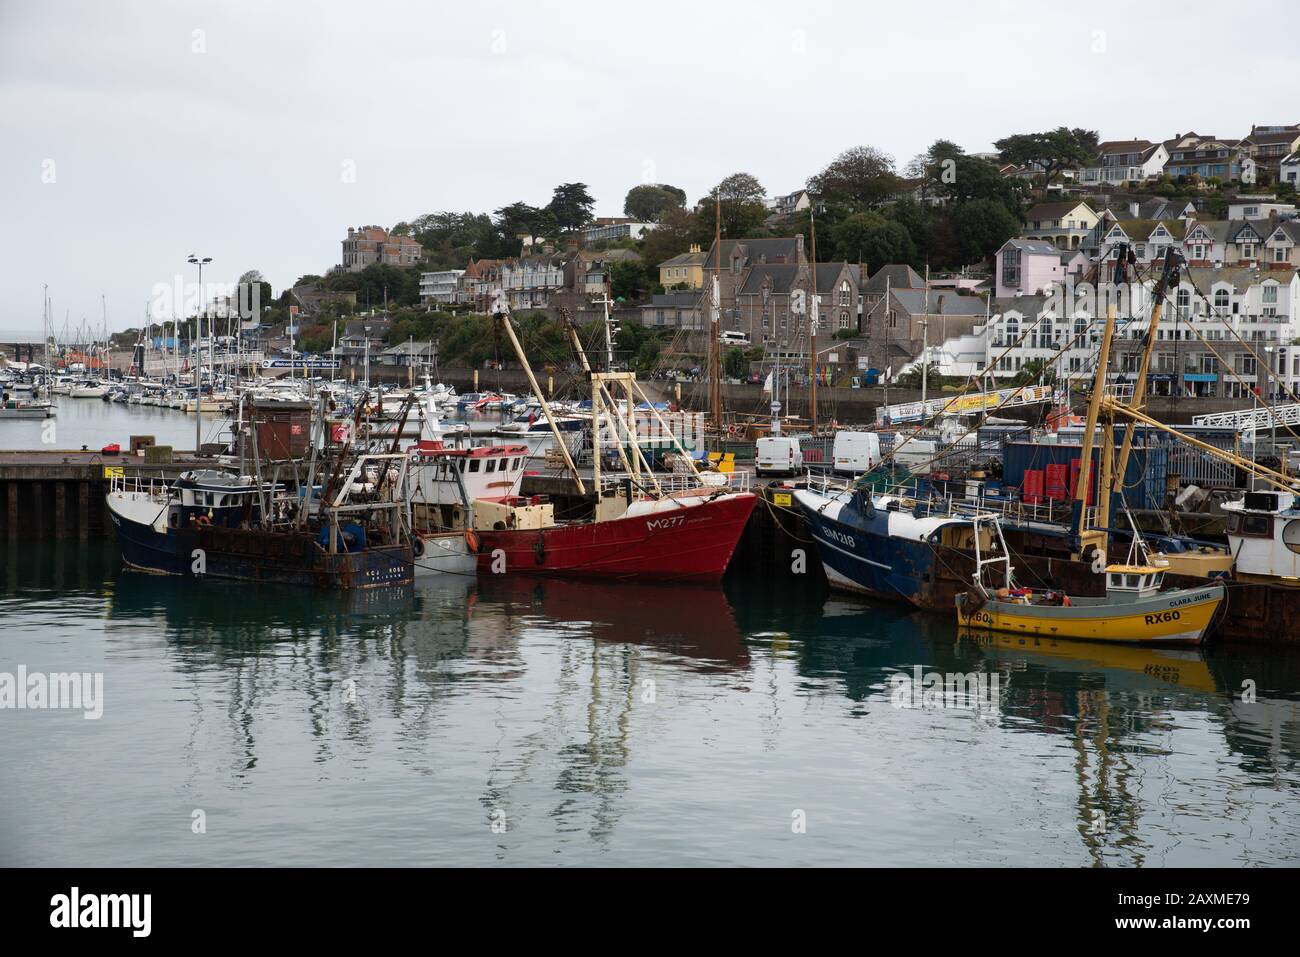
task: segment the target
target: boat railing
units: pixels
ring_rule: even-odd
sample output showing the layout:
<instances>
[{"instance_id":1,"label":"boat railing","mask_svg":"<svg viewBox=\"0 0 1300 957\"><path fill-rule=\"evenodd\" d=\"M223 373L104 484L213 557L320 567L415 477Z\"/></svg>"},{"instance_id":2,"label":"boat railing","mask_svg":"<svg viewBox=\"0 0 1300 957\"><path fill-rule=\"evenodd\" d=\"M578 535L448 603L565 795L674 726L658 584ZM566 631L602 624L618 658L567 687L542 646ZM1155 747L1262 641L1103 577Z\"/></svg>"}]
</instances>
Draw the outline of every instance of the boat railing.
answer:
<instances>
[{"instance_id":1,"label":"boat railing","mask_svg":"<svg viewBox=\"0 0 1300 957\"><path fill-rule=\"evenodd\" d=\"M725 488L731 491L746 492L750 490L752 474L746 471L727 472L700 472L698 477L692 473L643 473L639 476L624 472L601 473L601 490L603 494L612 493L623 487L630 479L634 485L649 491L657 490L669 495L687 492L695 492L702 488Z\"/></svg>"},{"instance_id":2,"label":"boat railing","mask_svg":"<svg viewBox=\"0 0 1300 957\"><path fill-rule=\"evenodd\" d=\"M165 498L170 495L171 485L167 480L157 477L150 477L143 479L137 474L128 476L123 472L113 472L110 477L110 493L134 494L147 493L150 498Z\"/></svg>"}]
</instances>

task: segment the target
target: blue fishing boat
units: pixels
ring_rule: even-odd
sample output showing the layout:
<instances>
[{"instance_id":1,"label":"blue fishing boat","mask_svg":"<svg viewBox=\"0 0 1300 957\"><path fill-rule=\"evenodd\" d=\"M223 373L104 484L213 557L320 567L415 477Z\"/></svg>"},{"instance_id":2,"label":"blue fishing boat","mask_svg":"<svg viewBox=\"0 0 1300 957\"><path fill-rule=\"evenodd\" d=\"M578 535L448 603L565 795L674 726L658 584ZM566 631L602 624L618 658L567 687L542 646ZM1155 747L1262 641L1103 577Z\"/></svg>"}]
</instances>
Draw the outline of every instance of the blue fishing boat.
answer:
<instances>
[{"instance_id":1,"label":"blue fishing boat","mask_svg":"<svg viewBox=\"0 0 1300 957\"><path fill-rule=\"evenodd\" d=\"M803 513L832 588L933 609L939 606L947 593L940 591L939 548L961 548L970 543L974 532L971 517L935 512L927 501L915 501L898 496L877 494L866 488L841 489L810 487L794 490L793 497Z\"/></svg>"}]
</instances>

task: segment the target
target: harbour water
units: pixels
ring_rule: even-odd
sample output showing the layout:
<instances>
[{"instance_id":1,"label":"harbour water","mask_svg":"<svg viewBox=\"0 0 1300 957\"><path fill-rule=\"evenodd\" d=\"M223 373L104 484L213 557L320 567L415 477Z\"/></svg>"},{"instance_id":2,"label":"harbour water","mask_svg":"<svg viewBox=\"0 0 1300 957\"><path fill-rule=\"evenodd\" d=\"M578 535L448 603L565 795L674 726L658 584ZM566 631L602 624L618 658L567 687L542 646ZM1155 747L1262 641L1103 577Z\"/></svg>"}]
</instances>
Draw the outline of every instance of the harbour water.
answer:
<instances>
[{"instance_id":1,"label":"harbour water","mask_svg":"<svg viewBox=\"0 0 1300 957\"><path fill-rule=\"evenodd\" d=\"M962 637L949 620L821 594L775 594L763 581L735 579L716 589L449 578L411 589L347 596L155 577L122 570L111 542L0 545L0 672L103 674L102 717L87 720L80 709L0 710L0 865L836 864L841 865L1285 865L1300 858L1300 660L1272 647L1177 651ZM997 677L995 694L927 699L901 682L933 673Z\"/></svg>"},{"instance_id":2,"label":"harbour water","mask_svg":"<svg viewBox=\"0 0 1300 957\"><path fill-rule=\"evenodd\" d=\"M47 448L80 449L83 445L94 451L114 442L126 449L131 435L153 435L157 445L170 445L177 449L192 450L195 444L195 423L193 415L166 408L106 402L97 398L76 399L65 396L54 396L57 415L50 420L14 419L0 420L0 450L23 450ZM219 414L203 414L202 419L203 442L223 441L229 438L230 421ZM49 432L49 423L53 423L53 432Z\"/></svg>"}]
</instances>

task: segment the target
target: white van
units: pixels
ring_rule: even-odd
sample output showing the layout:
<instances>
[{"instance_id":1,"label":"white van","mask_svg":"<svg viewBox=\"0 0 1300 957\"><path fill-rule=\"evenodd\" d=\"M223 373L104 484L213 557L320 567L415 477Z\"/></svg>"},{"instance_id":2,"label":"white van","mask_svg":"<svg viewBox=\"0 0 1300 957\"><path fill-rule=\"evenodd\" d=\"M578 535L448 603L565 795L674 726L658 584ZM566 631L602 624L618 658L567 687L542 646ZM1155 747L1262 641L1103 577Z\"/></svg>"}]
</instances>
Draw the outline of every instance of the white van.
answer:
<instances>
[{"instance_id":1,"label":"white van","mask_svg":"<svg viewBox=\"0 0 1300 957\"><path fill-rule=\"evenodd\" d=\"M859 432L842 430L835 433L833 444L833 471L856 474L868 471L880 463L881 459L879 436L872 432Z\"/></svg>"},{"instance_id":2,"label":"white van","mask_svg":"<svg viewBox=\"0 0 1300 957\"><path fill-rule=\"evenodd\" d=\"M758 476L777 473L793 476L803 469L803 456L798 437L781 435L761 438L756 443L755 471Z\"/></svg>"},{"instance_id":3,"label":"white van","mask_svg":"<svg viewBox=\"0 0 1300 957\"><path fill-rule=\"evenodd\" d=\"M726 346L749 347L750 343L749 337L743 333L738 331L724 331L720 333L719 339L722 345Z\"/></svg>"}]
</instances>

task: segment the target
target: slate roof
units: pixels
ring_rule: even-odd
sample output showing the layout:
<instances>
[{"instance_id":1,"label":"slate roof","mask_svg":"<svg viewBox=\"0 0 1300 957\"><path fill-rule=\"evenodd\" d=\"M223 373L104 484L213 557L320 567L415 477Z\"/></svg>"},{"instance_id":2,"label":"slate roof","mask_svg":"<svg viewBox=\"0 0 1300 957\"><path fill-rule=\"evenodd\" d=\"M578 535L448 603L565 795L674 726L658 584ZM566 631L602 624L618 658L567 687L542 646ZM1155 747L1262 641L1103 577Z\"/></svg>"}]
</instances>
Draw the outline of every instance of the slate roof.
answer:
<instances>
[{"instance_id":1,"label":"slate roof","mask_svg":"<svg viewBox=\"0 0 1300 957\"><path fill-rule=\"evenodd\" d=\"M383 350L381 355L405 355L426 356L438 352L436 347L431 341L412 341L408 340Z\"/></svg>"},{"instance_id":2,"label":"slate roof","mask_svg":"<svg viewBox=\"0 0 1300 957\"><path fill-rule=\"evenodd\" d=\"M704 251L683 253L673 257L659 264L659 268L681 266L702 266L706 264L708 254Z\"/></svg>"},{"instance_id":3,"label":"slate roof","mask_svg":"<svg viewBox=\"0 0 1300 957\"><path fill-rule=\"evenodd\" d=\"M642 305L641 309L660 308L697 308L702 305L703 293L699 292L671 292L654 295L650 303Z\"/></svg>"},{"instance_id":4,"label":"slate roof","mask_svg":"<svg viewBox=\"0 0 1300 957\"><path fill-rule=\"evenodd\" d=\"M994 298L990 304L989 311L991 315L997 316L1013 311L1027 317L1035 317L1042 313L1046 307L1049 297L1040 294Z\"/></svg>"},{"instance_id":5,"label":"slate roof","mask_svg":"<svg viewBox=\"0 0 1300 957\"><path fill-rule=\"evenodd\" d=\"M903 289L905 290L891 290L891 297L910 315L976 316L981 317L986 314L986 303L978 297L957 295L948 290L930 290L927 304L925 289L917 290Z\"/></svg>"},{"instance_id":6,"label":"slate roof","mask_svg":"<svg viewBox=\"0 0 1300 957\"><path fill-rule=\"evenodd\" d=\"M889 289L923 289L925 285L923 278L909 265L903 264L883 265L875 274L871 276L862 288L863 293L869 295L882 295L886 292L887 280Z\"/></svg>"},{"instance_id":7,"label":"slate roof","mask_svg":"<svg viewBox=\"0 0 1300 957\"><path fill-rule=\"evenodd\" d=\"M1268 279L1273 279L1284 285L1291 281L1293 273L1281 270L1262 272L1254 267L1226 266L1224 267L1188 267L1186 271L1196 288L1208 293L1212 286L1217 284L1230 283L1237 292L1243 292L1251 286Z\"/></svg>"},{"instance_id":8,"label":"slate roof","mask_svg":"<svg viewBox=\"0 0 1300 957\"><path fill-rule=\"evenodd\" d=\"M738 291L738 295L761 295L764 282L770 282L771 293L775 295L788 295L796 280L806 267L792 264L764 264L751 267L741 287ZM817 294L825 296L833 292L836 284L848 264L842 263L818 263L816 269ZM830 305L824 301L822 305Z\"/></svg>"},{"instance_id":9,"label":"slate roof","mask_svg":"<svg viewBox=\"0 0 1300 957\"><path fill-rule=\"evenodd\" d=\"M1056 255L1062 252L1058 247L1047 241L1016 238L1012 238L1005 243L1003 248L1010 246L1030 253L1046 255Z\"/></svg>"},{"instance_id":10,"label":"slate roof","mask_svg":"<svg viewBox=\"0 0 1300 957\"><path fill-rule=\"evenodd\" d=\"M1131 140L1127 141L1108 141L1100 143L1098 149L1099 156L1120 155L1132 153L1139 154L1139 161L1144 162L1163 144L1142 140Z\"/></svg>"},{"instance_id":11,"label":"slate roof","mask_svg":"<svg viewBox=\"0 0 1300 957\"><path fill-rule=\"evenodd\" d=\"M1162 228L1176 239L1181 239L1185 233L1187 222L1182 220L1122 219L1109 226L1107 232L1118 225L1132 242L1145 242L1158 228Z\"/></svg>"},{"instance_id":12,"label":"slate roof","mask_svg":"<svg viewBox=\"0 0 1300 957\"><path fill-rule=\"evenodd\" d=\"M779 264L778 261L793 263L798 261L799 237L781 237L777 238L747 239L722 239L721 244L721 258L723 263L728 263L737 250L748 266L763 263ZM717 244L715 240L706 255L706 263L711 264L715 262Z\"/></svg>"}]
</instances>

